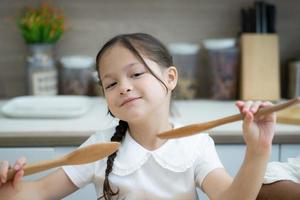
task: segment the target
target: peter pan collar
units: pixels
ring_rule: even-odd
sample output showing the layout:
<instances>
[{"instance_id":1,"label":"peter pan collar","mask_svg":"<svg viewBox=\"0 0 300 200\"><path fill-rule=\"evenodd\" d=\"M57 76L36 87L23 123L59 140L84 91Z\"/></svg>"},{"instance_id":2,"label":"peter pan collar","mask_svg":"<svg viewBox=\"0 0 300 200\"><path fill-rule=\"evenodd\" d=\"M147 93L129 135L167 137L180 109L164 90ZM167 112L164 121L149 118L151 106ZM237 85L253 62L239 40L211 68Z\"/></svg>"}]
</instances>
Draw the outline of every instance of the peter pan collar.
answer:
<instances>
[{"instance_id":1,"label":"peter pan collar","mask_svg":"<svg viewBox=\"0 0 300 200\"><path fill-rule=\"evenodd\" d=\"M201 137L207 134L198 134L193 136L175 139L171 139L157 149L153 151L148 150L143 147L135 141L127 131L126 135L123 141L121 146L118 151L117 156L114 161L113 170L112 172L117 175L122 176L128 175L133 173L144 165L151 156L152 156L157 163L162 167L169 170L176 172L183 172L190 168L196 160L199 153L199 139L195 139L195 137ZM177 124L174 124L174 129L181 126Z\"/></svg>"}]
</instances>

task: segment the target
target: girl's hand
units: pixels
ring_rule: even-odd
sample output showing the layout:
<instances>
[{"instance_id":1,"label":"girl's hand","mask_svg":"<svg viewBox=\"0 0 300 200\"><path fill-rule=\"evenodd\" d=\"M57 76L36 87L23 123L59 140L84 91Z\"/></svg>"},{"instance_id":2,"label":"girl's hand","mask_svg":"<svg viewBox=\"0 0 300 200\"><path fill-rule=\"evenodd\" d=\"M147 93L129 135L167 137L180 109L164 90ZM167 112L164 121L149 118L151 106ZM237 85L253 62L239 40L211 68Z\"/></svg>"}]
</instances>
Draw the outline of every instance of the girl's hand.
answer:
<instances>
[{"instance_id":1,"label":"girl's hand","mask_svg":"<svg viewBox=\"0 0 300 200\"><path fill-rule=\"evenodd\" d=\"M9 190L11 190L18 191L18 187L24 174L24 172L23 167L24 167L26 163L26 159L25 157L21 157L16 161L14 167L13 165L13 169L17 171L14 177L11 181L7 181L7 176L9 168L10 169L8 161L0 161L0 190L6 188Z\"/></svg>"},{"instance_id":2,"label":"girl's hand","mask_svg":"<svg viewBox=\"0 0 300 200\"><path fill-rule=\"evenodd\" d=\"M261 108L270 106L273 104L269 102L253 101L237 101L236 104L242 114L244 114L243 127L243 136L248 148L252 150L257 153L269 152L272 146L272 142L274 134L275 129L276 117L275 113L273 113L254 118L254 114Z\"/></svg>"}]
</instances>

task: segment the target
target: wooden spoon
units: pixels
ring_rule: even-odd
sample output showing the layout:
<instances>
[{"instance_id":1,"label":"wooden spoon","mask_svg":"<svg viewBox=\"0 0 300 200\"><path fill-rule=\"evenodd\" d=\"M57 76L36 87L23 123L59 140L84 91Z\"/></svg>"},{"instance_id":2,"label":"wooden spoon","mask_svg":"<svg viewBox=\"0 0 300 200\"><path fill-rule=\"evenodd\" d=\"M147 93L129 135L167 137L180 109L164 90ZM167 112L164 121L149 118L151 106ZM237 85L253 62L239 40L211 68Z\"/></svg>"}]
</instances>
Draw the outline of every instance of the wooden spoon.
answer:
<instances>
[{"instance_id":1,"label":"wooden spoon","mask_svg":"<svg viewBox=\"0 0 300 200\"><path fill-rule=\"evenodd\" d=\"M202 123L193 124L175 129L158 134L158 137L162 139L167 139L183 137L193 135L210 129L218 126L233 122L238 121L243 119L243 114L235 114L237 115L233 115L219 119L206 122ZM298 103L300 103L300 99L299 97L290 100L283 103L280 103L266 108L262 108L258 110L259 111L254 114L254 117L256 117L274 112L284 109Z\"/></svg>"},{"instance_id":2,"label":"wooden spoon","mask_svg":"<svg viewBox=\"0 0 300 200\"><path fill-rule=\"evenodd\" d=\"M120 143L116 142L109 142L105 143L102 143L89 145L81 148L79 148L72 152L60 158L52 160L48 160L39 162L34 164L24 166L24 176L30 175L41 171L47 170L51 168L57 167L65 165L76 165L88 163L96 161L104 158L110 155L116 151L119 147ZM10 169L8 173L7 180L11 180L14 176L16 172L14 169Z\"/></svg>"}]
</instances>

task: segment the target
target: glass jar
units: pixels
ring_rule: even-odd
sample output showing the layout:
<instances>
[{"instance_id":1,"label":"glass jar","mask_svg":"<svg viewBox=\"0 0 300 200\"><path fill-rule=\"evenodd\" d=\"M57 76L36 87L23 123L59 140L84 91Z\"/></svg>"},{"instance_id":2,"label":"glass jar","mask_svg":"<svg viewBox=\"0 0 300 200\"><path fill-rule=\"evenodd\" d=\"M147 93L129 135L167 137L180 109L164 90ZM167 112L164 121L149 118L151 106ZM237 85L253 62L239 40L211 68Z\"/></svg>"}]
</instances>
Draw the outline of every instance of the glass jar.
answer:
<instances>
[{"instance_id":1,"label":"glass jar","mask_svg":"<svg viewBox=\"0 0 300 200\"><path fill-rule=\"evenodd\" d=\"M49 44L36 44L32 45L29 45L29 55L27 59L27 81L28 91L29 95L56 95L58 91L57 88L57 70L55 65L55 61L53 57L53 45Z\"/></svg>"},{"instance_id":2,"label":"glass jar","mask_svg":"<svg viewBox=\"0 0 300 200\"><path fill-rule=\"evenodd\" d=\"M209 79L208 80L209 84L208 88L209 92L209 98L219 100L230 100L237 99L238 93L238 88L239 66L239 50L236 46L236 40L232 38L233 39L209 39L204 41L204 46L206 50L206 66L208 70L208 75Z\"/></svg>"},{"instance_id":3,"label":"glass jar","mask_svg":"<svg viewBox=\"0 0 300 200\"><path fill-rule=\"evenodd\" d=\"M178 83L175 89L174 93L174 97L177 99L193 99L196 97L197 87L197 75L196 73L199 67L199 54L200 48L198 44L190 43L171 43L168 47L173 58L174 66L177 68L179 76Z\"/></svg>"},{"instance_id":4,"label":"glass jar","mask_svg":"<svg viewBox=\"0 0 300 200\"><path fill-rule=\"evenodd\" d=\"M213 50L208 50L208 65L211 70L210 83L210 90L212 99L223 100L230 100L237 99L238 75L239 53L238 48L227 48L229 49Z\"/></svg>"},{"instance_id":5,"label":"glass jar","mask_svg":"<svg viewBox=\"0 0 300 200\"><path fill-rule=\"evenodd\" d=\"M93 85L94 60L92 57L86 56L66 56L61 58L61 62L62 66L61 71L61 93L67 95L92 95L90 94L93 93L92 83Z\"/></svg>"}]
</instances>

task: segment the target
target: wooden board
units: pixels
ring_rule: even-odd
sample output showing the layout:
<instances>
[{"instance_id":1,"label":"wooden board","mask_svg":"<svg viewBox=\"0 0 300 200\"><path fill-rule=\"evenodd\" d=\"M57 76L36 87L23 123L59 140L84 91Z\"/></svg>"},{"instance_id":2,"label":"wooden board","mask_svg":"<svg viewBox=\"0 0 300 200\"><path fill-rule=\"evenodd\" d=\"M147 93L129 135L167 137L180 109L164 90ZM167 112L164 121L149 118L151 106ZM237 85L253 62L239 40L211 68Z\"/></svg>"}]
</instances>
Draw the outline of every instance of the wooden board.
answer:
<instances>
[{"instance_id":1,"label":"wooden board","mask_svg":"<svg viewBox=\"0 0 300 200\"><path fill-rule=\"evenodd\" d=\"M289 124L291 124L300 125L300 106L298 105L292 107L281 111L277 113L277 119L278 123Z\"/></svg>"},{"instance_id":2,"label":"wooden board","mask_svg":"<svg viewBox=\"0 0 300 200\"><path fill-rule=\"evenodd\" d=\"M244 100L256 99L263 100L280 100L280 86L279 61L278 36L275 34L243 34L241 37L241 71L240 94L240 98Z\"/></svg>"}]
</instances>

